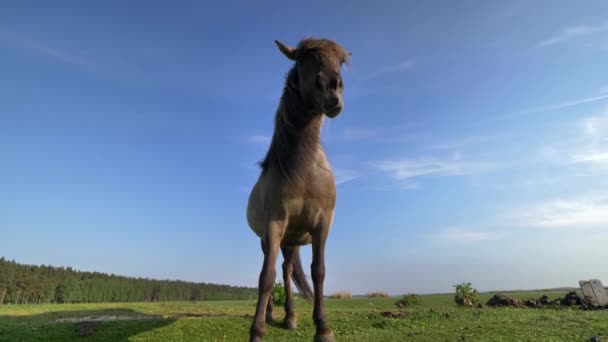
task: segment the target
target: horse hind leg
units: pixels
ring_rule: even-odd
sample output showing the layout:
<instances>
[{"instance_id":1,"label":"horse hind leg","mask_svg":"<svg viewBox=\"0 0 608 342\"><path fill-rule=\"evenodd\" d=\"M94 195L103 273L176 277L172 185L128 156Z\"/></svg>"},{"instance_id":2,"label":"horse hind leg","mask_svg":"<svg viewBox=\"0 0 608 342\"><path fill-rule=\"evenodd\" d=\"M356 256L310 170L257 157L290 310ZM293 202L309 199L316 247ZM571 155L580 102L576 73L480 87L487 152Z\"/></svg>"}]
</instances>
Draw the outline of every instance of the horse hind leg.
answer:
<instances>
[{"instance_id":1,"label":"horse hind leg","mask_svg":"<svg viewBox=\"0 0 608 342\"><path fill-rule=\"evenodd\" d=\"M297 318L295 314L293 297L291 287L291 278L293 273L294 267L294 255L298 253L299 247L285 247L281 249L283 254L284 260L282 267L283 277L285 292L285 312L284 327L289 330L295 330L297 327Z\"/></svg>"}]
</instances>

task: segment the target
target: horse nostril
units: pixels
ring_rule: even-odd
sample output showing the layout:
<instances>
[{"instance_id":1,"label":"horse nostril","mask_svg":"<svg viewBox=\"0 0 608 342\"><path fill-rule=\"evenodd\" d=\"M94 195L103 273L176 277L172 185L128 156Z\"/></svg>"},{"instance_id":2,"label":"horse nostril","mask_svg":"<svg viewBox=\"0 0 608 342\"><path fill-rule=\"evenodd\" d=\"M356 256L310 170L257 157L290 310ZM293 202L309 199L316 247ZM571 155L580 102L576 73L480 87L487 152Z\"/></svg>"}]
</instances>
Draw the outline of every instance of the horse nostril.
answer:
<instances>
[{"instance_id":1,"label":"horse nostril","mask_svg":"<svg viewBox=\"0 0 608 342\"><path fill-rule=\"evenodd\" d=\"M340 101L341 100L337 97L333 97L329 99L328 104L331 107L337 107L339 105Z\"/></svg>"},{"instance_id":2,"label":"horse nostril","mask_svg":"<svg viewBox=\"0 0 608 342\"><path fill-rule=\"evenodd\" d=\"M339 83L339 79L337 78L332 78L330 81L329 85L332 90L338 89Z\"/></svg>"}]
</instances>

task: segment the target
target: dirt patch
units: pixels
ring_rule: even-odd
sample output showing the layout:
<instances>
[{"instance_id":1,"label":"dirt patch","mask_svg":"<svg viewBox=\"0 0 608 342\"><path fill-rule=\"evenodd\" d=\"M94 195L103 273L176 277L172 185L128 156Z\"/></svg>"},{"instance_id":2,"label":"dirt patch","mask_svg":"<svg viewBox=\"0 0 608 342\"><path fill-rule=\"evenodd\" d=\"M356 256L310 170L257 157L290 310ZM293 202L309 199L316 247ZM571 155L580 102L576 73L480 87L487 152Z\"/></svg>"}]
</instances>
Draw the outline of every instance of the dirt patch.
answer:
<instances>
[{"instance_id":1,"label":"dirt patch","mask_svg":"<svg viewBox=\"0 0 608 342\"><path fill-rule=\"evenodd\" d=\"M401 311L383 311L379 313L379 314L384 317L395 318L405 318L409 316L409 312Z\"/></svg>"},{"instance_id":2,"label":"dirt patch","mask_svg":"<svg viewBox=\"0 0 608 342\"><path fill-rule=\"evenodd\" d=\"M255 317L251 314L240 314L220 313L178 313L171 315L171 317L182 318L190 318L195 317L193 318L208 317L246 317L244 318Z\"/></svg>"},{"instance_id":3,"label":"dirt patch","mask_svg":"<svg viewBox=\"0 0 608 342\"><path fill-rule=\"evenodd\" d=\"M80 323L89 322L94 322L117 321L132 320L136 320L157 319L161 317L157 316L146 316L124 315L101 315L97 316L72 317L61 318L56 320L58 322Z\"/></svg>"},{"instance_id":4,"label":"dirt patch","mask_svg":"<svg viewBox=\"0 0 608 342\"><path fill-rule=\"evenodd\" d=\"M80 337L85 337L94 335L96 326L100 324L99 320L95 322L91 321L84 321L86 322L81 322L76 325L75 334Z\"/></svg>"}]
</instances>

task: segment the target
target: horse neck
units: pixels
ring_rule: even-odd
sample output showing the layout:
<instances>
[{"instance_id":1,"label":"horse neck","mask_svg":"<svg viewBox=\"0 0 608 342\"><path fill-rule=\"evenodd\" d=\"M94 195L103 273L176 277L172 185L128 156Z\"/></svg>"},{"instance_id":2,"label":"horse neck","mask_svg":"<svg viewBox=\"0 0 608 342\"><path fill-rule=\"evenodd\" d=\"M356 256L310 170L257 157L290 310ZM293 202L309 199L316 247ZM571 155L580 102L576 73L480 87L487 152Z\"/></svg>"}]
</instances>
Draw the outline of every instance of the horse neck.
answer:
<instances>
[{"instance_id":1,"label":"horse neck","mask_svg":"<svg viewBox=\"0 0 608 342\"><path fill-rule=\"evenodd\" d=\"M275 124L275 128L271 145L267 159L270 163L279 168L284 175L289 176L311 166L315 165L319 156L319 151L322 151L320 140L320 136L323 123L323 114L309 111L296 94L287 90L283 95L276 115Z\"/></svg>"}]
</instances>

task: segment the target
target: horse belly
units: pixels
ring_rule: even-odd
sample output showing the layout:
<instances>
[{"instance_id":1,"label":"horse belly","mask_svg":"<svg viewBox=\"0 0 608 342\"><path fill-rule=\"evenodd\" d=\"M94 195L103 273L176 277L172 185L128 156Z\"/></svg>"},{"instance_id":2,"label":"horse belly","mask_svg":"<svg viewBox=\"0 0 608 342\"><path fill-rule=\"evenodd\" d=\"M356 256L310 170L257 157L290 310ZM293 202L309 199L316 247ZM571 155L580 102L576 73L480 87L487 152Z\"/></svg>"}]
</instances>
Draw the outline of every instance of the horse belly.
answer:
<instances>
[{"instance_id":1,"label":"horse belly","mask_svg":"<svg viewBox=\"0 0 608 342\"><path fill-rule=\"evenodd\" d=\"M282 240L281 245L284 246L298 246L310 244L312 241L312 234L303 227L296 227L290 224L287 228Z\"/></svg>"}]
</instances>

